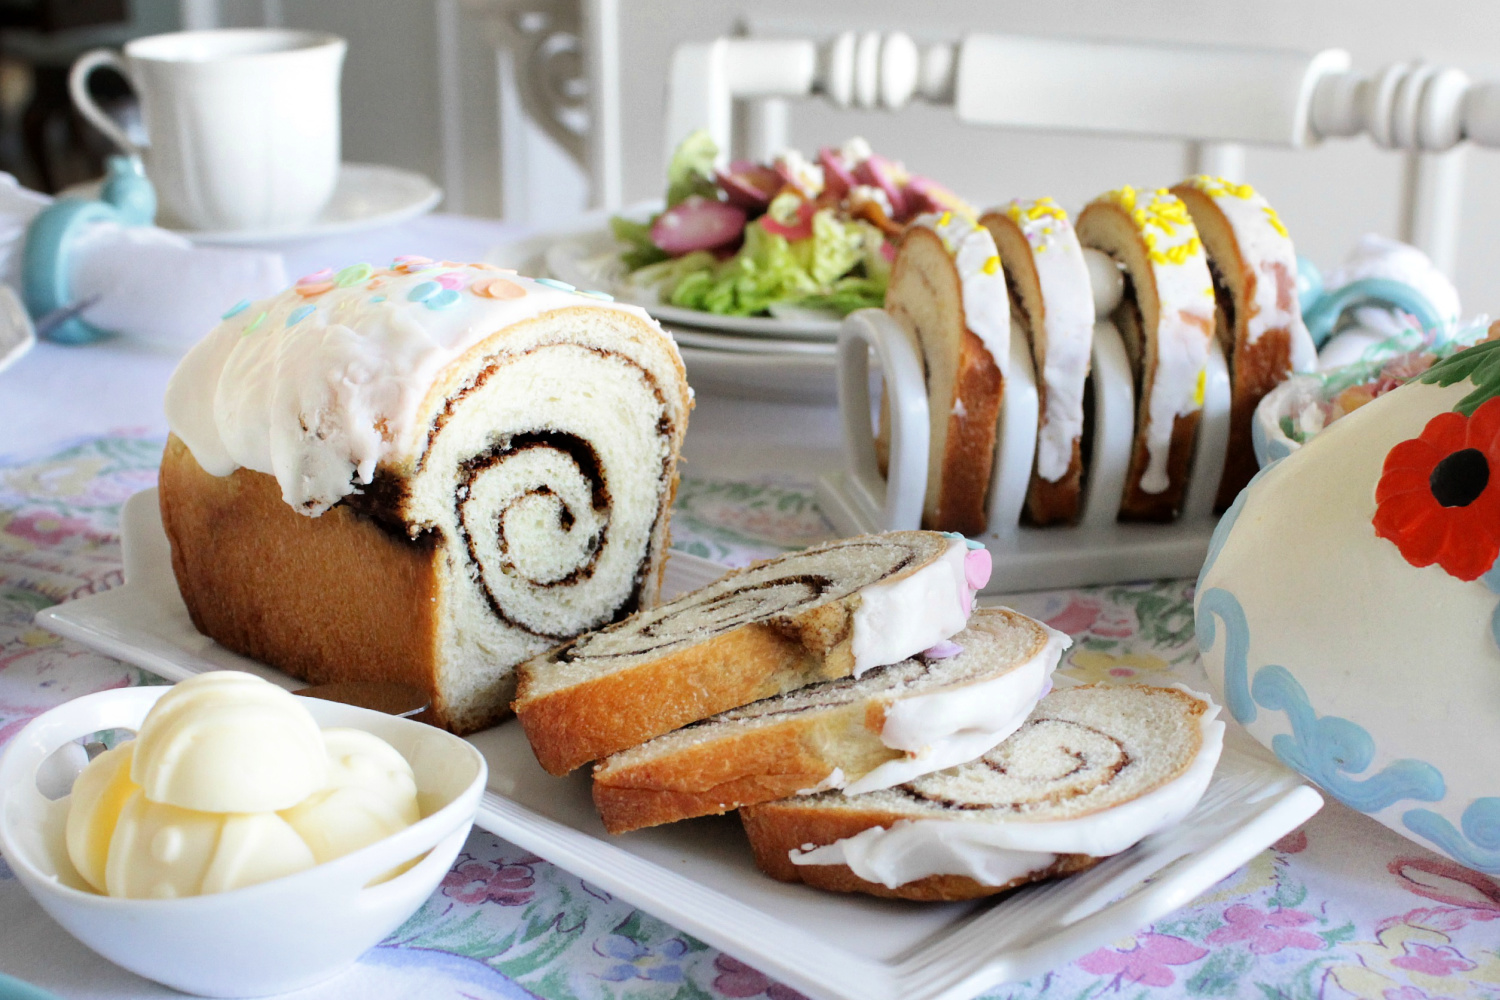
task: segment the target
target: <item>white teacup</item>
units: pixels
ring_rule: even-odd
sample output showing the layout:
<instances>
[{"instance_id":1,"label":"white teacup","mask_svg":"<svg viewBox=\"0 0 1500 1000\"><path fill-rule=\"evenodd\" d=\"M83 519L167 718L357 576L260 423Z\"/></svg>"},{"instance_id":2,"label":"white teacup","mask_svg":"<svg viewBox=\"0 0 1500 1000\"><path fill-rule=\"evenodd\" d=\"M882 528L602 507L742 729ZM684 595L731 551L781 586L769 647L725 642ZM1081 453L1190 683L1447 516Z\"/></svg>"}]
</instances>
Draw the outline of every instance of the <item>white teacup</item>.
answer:
<instances>
[{"instance_id":1,"label":"white teacup","mask_svg":"<svg viewBox=\"0 0 1500 1000\"><path fill-rule=\"evenodd\" d=\"M347 42L332 34L286 29L231 29L163 34L133 40L124 46L123 56L105 48L87 53L74 62L69 81L71 97L81 113L126 153L142 155L162 207L171 220L195 230L247 230L292 228L313 221L332 195L340 167L340 78ZM129 80L140 98L149 145L140 148L91 100L86 85L89 74L102 64L114 67Z\"/></svg>"}]
</instances>

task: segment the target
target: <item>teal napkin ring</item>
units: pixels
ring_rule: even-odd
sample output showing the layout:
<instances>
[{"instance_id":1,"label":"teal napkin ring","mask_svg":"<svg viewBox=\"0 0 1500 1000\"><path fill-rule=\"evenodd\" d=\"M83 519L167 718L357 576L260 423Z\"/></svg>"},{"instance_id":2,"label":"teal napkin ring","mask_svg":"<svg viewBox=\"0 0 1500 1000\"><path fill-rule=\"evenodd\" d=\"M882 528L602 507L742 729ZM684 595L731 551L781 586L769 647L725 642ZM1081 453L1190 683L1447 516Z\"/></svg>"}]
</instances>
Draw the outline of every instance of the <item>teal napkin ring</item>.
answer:
<instances>
[{"instance_id":1,"label":"teal napkin ring","mask_svg":"<svg viewBox=\"0 0 1500 1000\"><path fill-rule=\"evenodd\" d=\"M111 332L92 325L78 315L91 303L75 303L71 287L72 243L85 228L99 222L114 222L124 226L151 225L156 213L156 196L138 157L116 155L108 159L107 174L98 199L61 198L38 213L27 228L22 259L22 296L39 335L59 343L74 344L88 343L110 336Z\"/></svg>"},{"instance_id":2,"label":"teal napkin ring","mask_svg":"<svg viewBox=\"0 0 1500 1000\"><path fill-rule=\"evenodd\" d=\"M1298 257L1298 278L1299 300L1304 322L1316 347L1321 348L1336 329L1339 319L1347 310L1362 306L1377 306L1397 309L1414 316L1425 331L1441 330L1444 321L1427 297L1410 285L1390 279L1372 278L1358 279L1331 292L1325 291L1319 270L1308 259Z\"/></svg>"}]
</instances>

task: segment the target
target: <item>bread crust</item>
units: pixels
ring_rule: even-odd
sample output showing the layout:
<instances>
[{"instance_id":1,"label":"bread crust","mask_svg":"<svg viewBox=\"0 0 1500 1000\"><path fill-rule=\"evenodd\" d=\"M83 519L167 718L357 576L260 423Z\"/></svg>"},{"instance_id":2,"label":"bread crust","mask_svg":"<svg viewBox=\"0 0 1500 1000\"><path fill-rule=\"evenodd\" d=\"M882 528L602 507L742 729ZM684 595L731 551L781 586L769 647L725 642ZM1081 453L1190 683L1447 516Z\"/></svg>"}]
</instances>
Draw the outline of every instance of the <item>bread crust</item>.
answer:
<instances>
[{"instance_id":1,"label":"bread crust","mask_svg":"<svg viewBox=\"0 0 1500 1000\"><path fill-rule=\"evenodd\" d=\"M707 717L816 681L849 675L854 665L849 639L852 596L813 610L821 629L780 628L756 621L632 668L616 671L583 683L541 695L533 694L529 670L523 669L513 708L543 769L559 777L584 764ZM838 617L839 623L829 627L830 617Z\"/></svg>"},{"instance_id":2,"label":"bread crust","mask_svg":"<svg viewBox=\"0 0 1500 1000\"><path fill-rule=\"evenodd\" d=\"M502 700L487 714L457 716L437 685L437 548L432 538L409 540L340 504L316 519L299 514L284 502L275 477L243 468L221 478L204 472L182 440L169 436L160 471L159 496L163 526L171 545L173 572L195 628L232 651L257 659L313 684L358 680L388 680L416 687L429 695L436 724L460 733L475 731L502 719L508 709Z\"/></svg>"},{"instance_id":3,"label":"bread crust","mask_svg":"<svg viewBox=\"0 0 1500 1000\"><path fill-rule=\"evenodd\" d=\"M928 489L922 527L934 530L957 531L969 536L982 534L987 526L987 504L1004 383L997 359L992 358L980 339L967 326L958 271L937 233L920 225L908 229L893 267L885 308L914 341L927 376L931 421L946 420L941 452L930 457ZM915 287L929 300L951 303L958 332L951 398L933 399L933 368L941 361L933 338L938 338L946 349L953 331L928 331L926 337L914 304L902 300Z\"/></svg>"},{"instance_id":4,"label":"bread crust","mask_svg":"<svg viewBox=\"0 0 1500 1000\"><path fill-rule=\"evenodd\" d=\"M1251 434L1254 411L1263 397L1291 374L1293 331L1287 326L1266 328L1252 344L1249 339L1250 310L1262 275L1244 259L1231 223L1211 197L1186 181L1170 189L1186 204L1203 241L1209 259L1219 306L1217 313L1217 332L1228 358L1231 377L1230 428L1224 468L1216 498L1216 510L1225 511L1258 470ZM1279 263L1273 265L1277 307L1291 313L1297 309L1296 275Z\"/></svg>"},{"instance_id":5,"label":"bread crust","mask_svg":"<svg viewBox=\"0 0 1500 1000\"><path fill-rule=\"evenodd\" d=\"M862 893L878 897L937 902L963 901L994 895L1033 882L1075 873L1096 865L1101 859L1082 854L1059 854L1053 864L997 886L986 885L969 877L949 874L930 875L893 888L860 878L846 865L795 865L790 859L789 852L811 846L826 846L876 826L887 827L908 817L882 810L809 808L794 801L777 801L740 809L740 816L749 839L756 864L765 874L784 882L798 882L829 891Z\"/></svg>"}]
</instances>

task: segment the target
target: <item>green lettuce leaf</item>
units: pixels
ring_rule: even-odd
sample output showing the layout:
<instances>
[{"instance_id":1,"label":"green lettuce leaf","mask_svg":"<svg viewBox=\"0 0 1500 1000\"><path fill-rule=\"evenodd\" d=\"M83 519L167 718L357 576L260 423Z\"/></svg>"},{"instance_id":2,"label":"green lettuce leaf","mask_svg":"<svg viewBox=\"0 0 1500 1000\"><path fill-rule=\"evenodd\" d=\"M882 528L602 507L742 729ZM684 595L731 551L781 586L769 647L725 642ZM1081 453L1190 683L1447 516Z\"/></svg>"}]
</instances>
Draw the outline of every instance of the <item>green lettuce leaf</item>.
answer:
<instances>
[{"instance_id":1,"label":"green lettuce leaf","mask_svg":"<svg viewBox=\"0 0 1500 1000\"><path fill-rule=\"evenodd\" d=\"M610 228L615 240L628 246L621 254L621 259L627 268L631 271L668 259L670 255L654 245L651 236L651 227L654 222L654 217L644 223L619 216L610 218Z\"/></svg>"},{"instance_id":2,"label":"green lettuce leaf","mask_svg":"<svg viewBox=\"0 0 1500 1000\"><path fill-rule=\"evenodd\" d=\"M714 200L718 195L714 164L719 152L717 145L707 131L700 130L692 133L681 142L673 153L668 168L668 189L666 197L666 207L671 209L695 194Z\"/></svg>"}]
</instances>

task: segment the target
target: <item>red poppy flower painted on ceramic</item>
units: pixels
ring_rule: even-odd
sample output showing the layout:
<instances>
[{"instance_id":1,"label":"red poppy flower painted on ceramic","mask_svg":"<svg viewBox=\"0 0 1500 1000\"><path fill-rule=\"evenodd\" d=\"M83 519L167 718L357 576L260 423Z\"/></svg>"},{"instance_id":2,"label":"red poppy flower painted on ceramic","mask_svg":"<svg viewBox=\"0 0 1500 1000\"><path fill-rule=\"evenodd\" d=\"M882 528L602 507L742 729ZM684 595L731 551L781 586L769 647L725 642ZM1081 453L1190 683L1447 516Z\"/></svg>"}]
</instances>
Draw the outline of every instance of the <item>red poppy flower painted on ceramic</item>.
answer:
<instances>
[{"instance_id":1,"label":"red poppy flower painted on ceramic","mask_svg":"<svg viewBox=\"0 0 1500 1000\"><path fill-rule=\"evenodd\" d=\"M1500 398L1491 398L1467 417L1458 412L1444 412L1431 419L1418 437L1400 442L1388 453L1376 492L1377 508L1373 523L1377 536L1394 542L1408 563L1419 568L1437 563L1448 574L1465 581L1475 581L1493 566L1500 551Z\"/></svg>"}]
</instances>

